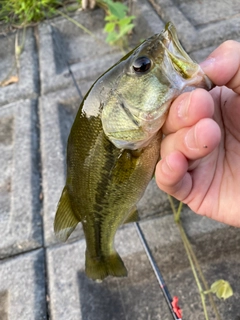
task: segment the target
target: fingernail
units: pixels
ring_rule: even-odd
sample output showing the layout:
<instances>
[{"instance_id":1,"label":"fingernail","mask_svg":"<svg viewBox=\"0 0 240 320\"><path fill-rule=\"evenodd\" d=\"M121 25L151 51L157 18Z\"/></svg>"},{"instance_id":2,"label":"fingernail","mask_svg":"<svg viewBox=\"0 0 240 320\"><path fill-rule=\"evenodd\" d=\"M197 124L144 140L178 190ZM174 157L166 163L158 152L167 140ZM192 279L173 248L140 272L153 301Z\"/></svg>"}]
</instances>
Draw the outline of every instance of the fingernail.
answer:
<instances>
[{"instance_id":1,"label":"fingernail","mask_svg":"<svg viewBox=\"0 0 240 320\"><path fill-rule=\"evenodd\" d=\"M189 93L188 92L178 104L178 116L179 118L183 118L183 119L188 117L188 111L190 103L192 92Z\"/></svg>"},{"instance_id":2,"label":"fingernail","mask_svg":"<svg viewBox=\"0 0 240 320\"><path fill-rule=\"evenodd\" d=\"M215 63L216 59L214 57L210 57L208 58L204 61L200 63L200 67L203 69L208 69L206 68L210 67Z\"/></svg>"},{"instance_id":3,"label":"fingernail","mask_svg":"<svg viewBox=\"0 0 240 320\"><path fill-rule=\"evenodd\" d=\"M185 137L185 142L186 146L190 149L198 149L197 143L196 142L195 131L195 127L191 129L190 129Z\"/></svg>"}]
</instances>

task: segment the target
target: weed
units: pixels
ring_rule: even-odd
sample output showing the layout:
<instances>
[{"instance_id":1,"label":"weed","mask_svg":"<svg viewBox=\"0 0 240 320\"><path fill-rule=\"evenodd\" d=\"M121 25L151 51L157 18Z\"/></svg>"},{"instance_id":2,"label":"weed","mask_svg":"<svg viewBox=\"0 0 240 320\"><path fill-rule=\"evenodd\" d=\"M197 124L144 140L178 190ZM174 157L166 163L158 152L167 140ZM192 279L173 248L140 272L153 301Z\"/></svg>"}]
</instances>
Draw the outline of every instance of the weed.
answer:
<instances>
[{"instance_id":1,"label":"weed","mask_svg":"<svg viewBox=\"0 0 240 320\"><path fill-rule=\"evenodd\" d=\"M106 24L104 30L108 35L106 39L106 43L107 42L110 44L117 44L121 46L122 47L127 47L127 40L126 36L131 32L134 26L132 22L135 17L136 16L127 16L128 7L125 5L119 2L114 2L111 0L102 0L102 1L107 7L107 15L105 18Z\"/></svg>"},{"instance_id":2,"label":"weed","mask_svg":"<svg viewBox=\"0 0 240 320\"><path fill-rule=\"evenodd\" d=\"M64 2L61 0L2 0L0 8L0 20L8 23L22 25L28 25L26 24L37 22L47 17L50 17L55 14L55 8L59 7Z\"/></svg>"},{"instance_id":3,"label":"weed","mask_svg":"<svg viewBox=\"0 0 240 320\"><path fill-rule=\"evenodd\" d=\"M57 9L69 3L69 0L2 0L0 6L0 20L10 24L11 25L24 26L41 21L43 19L52 17L60 13ZM135 17L133 16L127 16L128 7L119 1L114 2L113 0L97 0L96 3L104 9L106 13L105 21L106 21L105 29L104 29L107 34L106 42L110 44L116 44L122 47L127 47L127 34L133 29L134 25L132 22ZM75 6L69 6L69 11L78 9L82 4L82 0L75 0Z\"/></svg>"}]
</instances>

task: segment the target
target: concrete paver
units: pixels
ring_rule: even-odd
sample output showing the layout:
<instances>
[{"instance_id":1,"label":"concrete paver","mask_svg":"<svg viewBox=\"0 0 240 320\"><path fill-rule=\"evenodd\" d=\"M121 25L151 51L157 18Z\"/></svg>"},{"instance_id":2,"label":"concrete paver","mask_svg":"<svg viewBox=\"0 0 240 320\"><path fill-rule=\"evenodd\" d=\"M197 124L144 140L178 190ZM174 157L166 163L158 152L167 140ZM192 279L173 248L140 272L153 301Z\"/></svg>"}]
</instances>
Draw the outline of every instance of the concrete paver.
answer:
<instances>
[{"instance_id":1,"label":"concrete paver","mask_svg":"<svg viewBox=\"0 0 240 320\"><path fill-rule=\"evenodd\" d=\"M24 49L19 59L19 66L20 64L19 75L16 70L18 69L14 68L15 60L15 49L16 33L13 33L6 36L0 35L0 83L7 77L12 69L15 71L9 75L17 76L19 77L19 81L9 86L1 87L0 92L0 107L14 101L27 98L29 99L36 98L38 94L39 83L38 78L38 58L37 54L35 37L33 28L27 28L24 43ZM23 31L18 31L18 43L20 46L23 38Z\"/></svg>"},{"instance_id":2,"label":"concrete paver","mask_svg":"<svg viewBox=\"0 0 240 320\"><path fill-rule=\"evenodd\" d=\"M11 258L0 261L0 272L1 276L0 287L0 320L18 320L22 319L27 320L32 320L34 319L43 320L47 319L46 306L46 296L44 283L45 281L44 253L43 249L40 249Z\"/></svg>"},{"instance_id":3,"label":"concrete paver","mask_svg":"<svg viewBox=\"0 0 240 320\"><path fill-rule=\"evenodd\" d=\"M45 245L48 245L57 241L53 232L53 223L56 210L56 206L60 197L65 181L65 158L67 139L75 115L80 103L80 99L76 88L73 86L72 88L52 93L41 97L40 100L40 110L41 139L42 161L42 170L43 184L44 200L43 204L44 220L44 229Z\"/></svg>"},{"instance_id":4,"label":"concrete paver","mask_svg":"<svg viewBox=\"0 0 240 320\"><path fill-rule=\"evenodd\" d=\"M104 25L103 14L103 10L97 9L96 10L87 12L81 12L73 16L76 21L82 24L86 27L93 33L95 38L91 37L71 22L63 18L57 18L50 23L44 23L39 26L39 58L40 66L41 88L42 94L57 90L72 85L72 81L69 72L73 73L84 96L89 88L85 83L89 81L92 83L105 71L118 61L124 55L118 48L110 46L105 42L106 35L103 30ZM147 37L151 34L162 30L163 24L157 15L153 11L150 6L146 1L140 1L135 9L140 32L136 32L133 36L131 42L132 45L137 45L138 41Z\"/></svg>"},{"instance_id":5,"label":"concrete paver","mask_svg":"<svg viewBox=\"0 0 240 320\"><path fill-rule=\"evenodd\" d=\"M53 319L109 319L148 319L172 319L166 306L155 278L133 225L129 225L120 229L116 236L116 247L123 259L129 273L127 278L108 278L99 284L87 279L84 274L85 254L85 241L82 240L64 245L51 247L47 251L49 282L49 293L52 298L50 304ZM170 215L162 218L153 219L142 222L141 226L158 265L163 273L170 291L180 299L180 305L183 309L184 319L198 319L202 318L202 311L197 290L182 243L179 236L179 232ZM218 301L219 308L226 319L234 319L238 311L237 302L240 296L238 289L240 282L238 275L240 251L236 251L234 245L239 245L238 229L232 228L226 232L228 239L223 239L221 229L226 228L223 224L212 222L209 227L207 218L197 217L194 222L189 221L195 240L194 247L198 258L201 263L203 271L210 283L220 278L226 279L231 282L236 293L233 299L223 305ZM211 236L211 230L218 231L218 236ZM206 249L206 235L211 243ZM213 320L213 315L208 305L208 310ZM234 244L227 240L235 239ZM185 212L185 219L189 214ZM197 231L194 225L198 225Z\"/></svg>"},{"instance_id":6,"label":"concrete paver","mask_svg":"<svg viewBox=\"0 0 240 320\"><path fill-rule=\"evenodd\" d=\"M42 231L40 199L40 182L38 146L38 134L36 126L37 118L37 105L36 100L22 100L20 101L0 108L0 121L1 125L0 130L0 150L1 156L0 177L0 231L2 236L2 240L0 244L0 258L6 257L24 251L42 246Z\"/></svg>"},{"instance_id":7,"label":"concrete paver","mask_svg":"<svg viewBox=\"0 0 240 320\"><path fill-rule=\"evenodd\" d=\"M240 23L239 14L239 1L235 0L233 1L229 0L218 2L215 0L208 1L208 0L195 1L181 0L152 0L150 1L164 21L171 20L177 28L179 37L185 48L189 53L196 50L214 45L216 46L226 40L239 38Z\"/></svg>"},{"instance_id":8,"label":"concrete paver","mask_svg":"<svg viewBox=\"0 0 240 320\"><path fill-rule=\"evenodd\" d=\"M65 153L68 134L81 100L98 76L115 63L123 55L119 49L108 46L105 42L103 11L97 8L93 11L77 12L73 17L92 31L101 41L96 40L62 17L41 23L38 27L27 29L25 47L20 59L20 82L0 88L0 230L2 237L0 251L0 319L53 319L57 320L134 319L172 319L133 225L126 225L119 230L116 237L116 246L128 268L129 277L120 279L108 278L100 284L87 279L84 273L85 247L81 225L75 231L67 244L59 244L54 237L52 226L57 203L65 180ZM240 21L238 0L215 1L157 0L133 0L133 12L136 16L136 27L129 43L134 46L138 41L162 30L168 19L176 25L182 43L191 56L199 62L223 41L229 39L240 40ZM178 230L174 223L167 197L152 180L139 204L141 225L156 260L163 274L172 295L178 295L183 309L183 319L204 319L198 294L180 238ZM222 318L230 320L240 319L238 304L240 296L239 260L240 239L239 230L196 215L185 207L182 220L209 283L221 278L229 281L233 287L234 296L225 302L217 301ZM6 76L13 63L15 34L11 33L6 36L0 35L0 82ZM74 85L73 76L76 81L78 89Z\"/></svg>"},{"instance_id":9,"label":"concrete paver","mask_svg":"<svg viewBox=\"0 0 240 320\"><path fill-rule=\"evenodd\" d=\"M69 68L72 66L76 74L76 79L84 80L90 76L92 83L103 71L107 69L119 59L121 55L116 53L116 50L111 47L104 42L103 25L103 14L102 10L96 10L91 14L90 12L77 14L73 18L77 21L87 26L99 40L94 39L94 42L89 35L85 33L71 22L63 18L58 19L50 24L42 24L39 28L39 38L40 48L39 52L40 60L41 89L43 94L72 85L72 80L69 73ZM97 58L98 63L95 62Z\"/></svg>"}]
</instances>

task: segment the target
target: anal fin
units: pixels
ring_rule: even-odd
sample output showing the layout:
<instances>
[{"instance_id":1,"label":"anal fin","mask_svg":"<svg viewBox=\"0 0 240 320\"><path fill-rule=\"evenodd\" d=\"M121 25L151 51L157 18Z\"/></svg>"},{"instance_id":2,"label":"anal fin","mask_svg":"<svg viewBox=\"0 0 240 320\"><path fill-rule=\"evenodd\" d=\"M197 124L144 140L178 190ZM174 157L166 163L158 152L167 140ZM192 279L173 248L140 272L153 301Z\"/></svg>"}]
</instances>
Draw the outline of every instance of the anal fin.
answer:
<instances>
[{"instance_id":1,"label":"anal fin","mask_svg":"<svg viewBox=\"0 0 240 320\"><path fill-rule=\"evenodd\" d=\"M70 235L74 230L79 222L80 222L75 216L72 210L68 192L65 186L58 204L57 211L55 216L54 225L54 231L58 239L64 242L67 240Z\"/></svg>"}]
</instances>

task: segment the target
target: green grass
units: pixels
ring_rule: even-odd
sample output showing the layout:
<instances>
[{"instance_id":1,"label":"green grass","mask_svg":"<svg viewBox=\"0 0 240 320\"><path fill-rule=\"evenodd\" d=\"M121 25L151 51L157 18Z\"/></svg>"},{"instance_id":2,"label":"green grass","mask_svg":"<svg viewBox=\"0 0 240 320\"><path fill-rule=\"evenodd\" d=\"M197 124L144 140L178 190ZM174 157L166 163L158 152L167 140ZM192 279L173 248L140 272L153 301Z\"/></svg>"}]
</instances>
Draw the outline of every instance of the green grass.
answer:
<instances>
[{"instance_id":1,"label":"green grass","mask_svg":"<svg viewBox=\"0 0 240 320\"><path fill-rule=\"evenodd\" d=\"M64 1L62 0L2 0L0 7L0 20L15 25L25 25L37 22L42 20L55 14L55 9L63 5Z\"/></svg>"},{"instance_id":2,"label":"green grass","mask_svg":"<svg viewBox=\"0 0 240 320\"><path fill-rule=\"evenodd\" d=\"M1 0L0 5L0 20L12 26L19 27L27 26L60 14L59 9L63 6L69 13L74 7L74 10L81 8L81 0ZM134 16L128 16L128 7L119 1L107 0L97 0L96 3L105 10L106 14L105 19L106 23L104 31L107 33L106 41L110 44L116 44L123 48L128 46L127 36L132 30L134 26L133 22ZM70 16L68 20L72 20Z\"/></svg>"}]
</instances>

